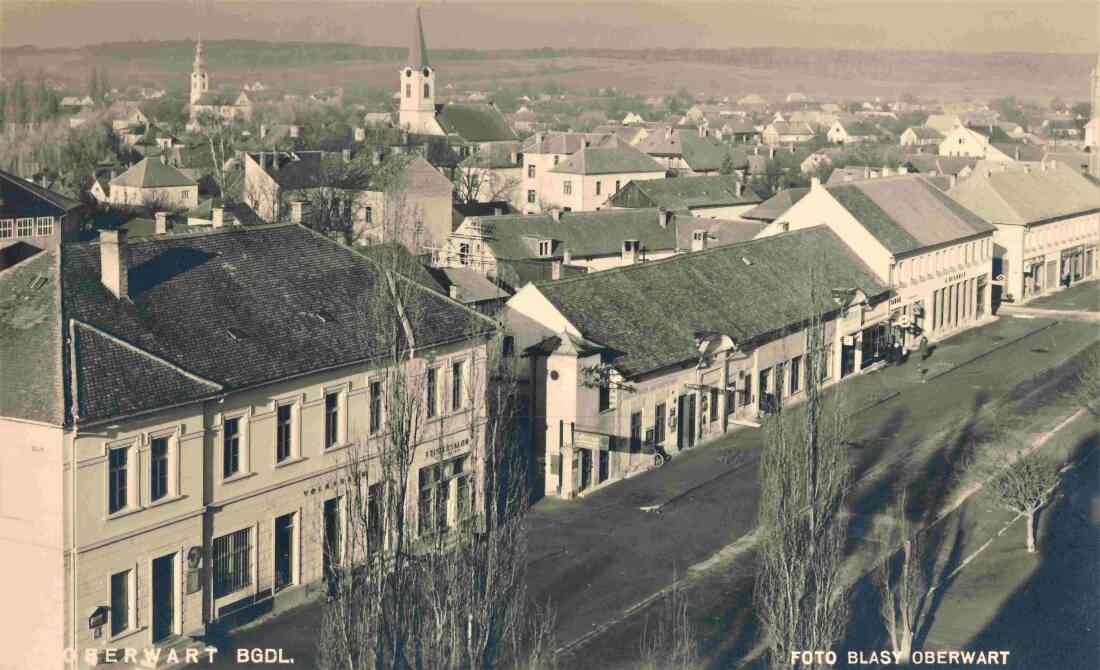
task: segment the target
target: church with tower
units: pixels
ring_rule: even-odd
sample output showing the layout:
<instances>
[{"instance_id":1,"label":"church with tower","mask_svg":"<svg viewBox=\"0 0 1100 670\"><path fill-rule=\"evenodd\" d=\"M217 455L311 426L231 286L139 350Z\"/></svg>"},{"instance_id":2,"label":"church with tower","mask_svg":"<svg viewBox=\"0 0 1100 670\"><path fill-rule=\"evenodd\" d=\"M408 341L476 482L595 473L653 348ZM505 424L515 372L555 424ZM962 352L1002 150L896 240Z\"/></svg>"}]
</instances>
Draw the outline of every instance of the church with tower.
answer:
<instances>
[{"instance_id":1,"label":"church with tower","mask_svg":"<svg viewBox=\"0 0 1100 670\"><path fill-rule=\"evenodd\" d=\"M210 77L205 65L201 36L196 42L195 57L190 78L190 95L189 102L190 120L186 128L193 131L199 128L201 116L210 115L222 119L223 123L229 123L236 120L250 120L253 112L253 103L243 90L236 95L210 90Z\"/></svg>"},{"instance_id":2,"label":"church with tower","mask_svg":"<svg viewBox=\"0 0 1100 670\"><path fill-rule=\"evenodd\" d=\"M411 134L446 137L464 144L484 145L500 142L514 142L519 140L501 112L491 103L437 103L437 87L436 72L429 61L420 10L417 6L414 15L410 45L406 65L400 70L398 125Z\"/></svg>"}]
</instances>

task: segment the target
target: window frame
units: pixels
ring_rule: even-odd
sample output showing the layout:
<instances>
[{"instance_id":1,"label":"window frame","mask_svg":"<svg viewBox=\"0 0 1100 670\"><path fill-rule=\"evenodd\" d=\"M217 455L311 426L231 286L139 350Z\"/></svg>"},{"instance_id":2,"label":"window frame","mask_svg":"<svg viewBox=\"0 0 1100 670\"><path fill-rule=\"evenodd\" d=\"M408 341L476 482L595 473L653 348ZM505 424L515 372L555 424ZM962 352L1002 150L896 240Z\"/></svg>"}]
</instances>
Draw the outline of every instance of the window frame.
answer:
<instances>
[{"instance_id":1,"label":"window frame","mask_svg":"<svg viewBox=\"0 0 1100 670\"><path fill-rule=\"evenodd\" d=\"M173 433L160 435L151 435L149 442L149 490L149 500L151 504L171 499L174 495L173 458ZM158 443L164 443L163 459L157 457L156 452ZM158 482L163 478L163 490L157 495ZM164 471L159 471L157 467L158 462L162 462Z\"/></svg>"},{"instance_id":2,"label":"window frame","mask_svg":"<svg viewBox=\"0 0 1100 670\"><path fill-rule=\"evenodd\" d=\"M250 428L249 423L250 413L246 411L223 415L220 427L221 437L220 453L221 463L221 481L232 481L251 474L250 462ZM227 475L225 470L226 464L226 442L228 437L227 426L231 420L235 422L236 429L235 436L237 441L236 446L236 469Z\"/></svg>"},{"instance_id":3,"label":"window frame","mask_svg":"<svg viewBox=\"0 0 1100 670\"><path fill-rule=\"evenodd\" d=\"M381 379L370 379L367 386L369 418L368 429L370 435L376 435L381 431L383 407L383 384Z\"/></svg>"},{"instance_id":4,"label":"window frame","mask_svg":"<svg viewBox=\"0 0 1100 670\"><path fill-rule=\"evenodd\" d=\"M328 450L341 446L346 442L346 404L347 392L345 387L339 388L325 388L322 396L323 402L324 426L323 449ZM334 408L329 407L329 398L334 398Z\"/></svg>"},{"instance_id":5,"label":"window frame","mask_svg":"<svg viewBox=\"0 0 1100 670\"><path fill-rule=\"evenodd\" d=\"M433 419L438 418L441 414L439 410L439 378L442 367L437 365L428 367L425 373L425 389L426 395L425 414L428 419Z\"/></svg>"},{"instance_id":6,"label":"window frame","mask_svg":"<svg viewBox=\"0 0 1100 670\"><path fill-rule=\"evenodd\" d=\"M295 401L277 401L274 409L275 419L275 465L283 464L292 461L295 457L295 423ZM283 418L284 410L286 415L285 422Z\"/></svg>"},{"instance_id":7,"label":"window frame","mask_svg":"<svg viewBox=\"0 0 1100 670\"><path fill-rule=\"evenodd\" d=\"M536 175L536 165L532 163L527 165L527 177L533 179Z\"/></svg>"},{"instance_id":8,"label":"window frame","mask_svg":"<svg viewBox=\"0 0 1100 670\"><path fill-rule=\"evenodd\" d=\"M802 363L803 355L791 357L789 366L790 370L790 377L789 392L791 396L801 392L802 388L802 383L803 370Z\"/></svg>"},{"instance_id":9,"label":"window frame","mask_svg":"<svg viewBox=\"0 0 1100 670\"><path fill-rule=\"evenodd\" d=\"M527 192L527 203L532 204L536 204L537 198L535 189L529 189Z\"/></svg>"},{"instance_id":10,"label":"window frame","mask_svg":"<svg viewBox=\"0 0 1100 670\"><path fill-rule=\"evenodd\" d=\"M139 502L136 487L137 474L135 470L135 461L133 454L137 452L135 439L123 442L107 445L105 456L106 492L106 509L108 518L123 515L138 508ZM121 505L115 508L113 504L119 496L112 491L116 482L112 458L115 453L122 453L125 460L122 482L124 499Z\"/></svg>"},{"instance_id":11,"label":"window frame","mask_svg":"<svg viewBox=\"0 0 1100 670\"><path fill-rule=\"evenodd\" d=\"M55 217L51 216L44 216L40 217L37 217L35 221L34 231L36 237L45 237L53 235L55 223Z\"/></svg>"},{"instance_id":12,"label":"window frame","mask_svg":"<svg viewBox=\"0 0 1100 670\"><path fill-rule=\"evenodd\" d=\"M213 538L211 542L210 565L211 593L215 601L247 589L252 586L256 578L254 562L255 543L252 531L254 527L250 525L223 534ZM230 579L229 575L223 576L219 579L219 562L222 558L218 551L218 543L223 540L227 546L224 560L227 564L233 562L233 557L236 557L236 570L233 574L239 574L242 556L245 575L243 579ZM243 547L238 545L232 545L229 538L243 536L245 540ZM224 583L230 581L229 586Z\"/></svg>"},{"instance_id":13,"label":"window frame","mask_svg":"<svg viewBox=\"0 0 1100 670\"><path fill-rule=\"evenodd\" d=\"M118 572L112 572L108 581L108 598L110 609L107 641L112 641L126 636L134 632L136 628L136 583L135 570L132 566ZM126 609L124 627L116 629L115 594L115 578L124 574L124 582L126 588L125 601Z\"/></svg>"},{"instance_id":14,"label":"window frame","mask_svg":"<svg viewBox=\"0 0 1100 670\"><path fill-rule=\"evenodd\" d=\"M15 217L16 234L15 237L33 237L34 233L35 217Z\"/></svg>"},{"instance_id":15,"label":"window frame","mask_svg":"<svg viewBox=\"0 0 1100 670\"><path fill-rule=\"evenodd\" d=\"M0 239L11 239L15 237L15 233L16 227L14 218L5 218L0 220Z\"/></svg>"},{"instance_id":16,"label":"window frame","mask_svg":"<svg viewBox=\"0 0 1100 670\"><path fill-rule=\"evenodd\" d=\"M451 381L451 411L456 412L460 411L465 407L464 398L466 390L465 365L466 359L462 359L452 360L450 363Z\"/></svg>"},{"instance_id":17,"label":"window frame","mask_svg":"<svg viewBox=\"0 0 1100 670\"><path fill-rule=\"evenodd\" d=\"M562 185L563 183L563 195L567 196L572 195L572 180L563 180Z\"/></svg>"}]
</instances>

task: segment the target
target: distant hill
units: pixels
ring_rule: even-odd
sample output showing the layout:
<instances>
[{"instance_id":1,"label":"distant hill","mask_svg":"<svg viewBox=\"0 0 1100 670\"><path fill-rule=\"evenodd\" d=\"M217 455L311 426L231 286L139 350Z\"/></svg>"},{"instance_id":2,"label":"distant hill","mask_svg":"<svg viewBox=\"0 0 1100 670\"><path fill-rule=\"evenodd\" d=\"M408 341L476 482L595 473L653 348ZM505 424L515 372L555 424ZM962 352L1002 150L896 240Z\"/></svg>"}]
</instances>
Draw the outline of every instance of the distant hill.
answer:
<instances>
[{"instance_id":1,"label":"distant hill","mask_svg":"<svg viewBox=\"0 0 1100 670\"><path fill-rule=\"evenodd\" d=\"M647 68L659 73L686 63L697 64L706 77L682 69L690 89L726 94L743 87L766 94L792 90L795 85L820 95L899 95L904 91L931 97L969 92L973 96L1016 95L1020 99L1058 96L1070 100L1086 100L1093 54L963 53L776 48L615 50L611 49L542 49L528 50L431 50L434 62L455 62L455 66L441 72L441 80L487 85L500 75L512 78L529 72L533 80L545 80L550 72L576 73L561 79L563 85L627 87L614 74L625 71L639 94L679 88L670 77L641 78ZM296 78L335 85L347 84L351 78L385 86L393 76L389 65L404 61L405 48L341 43L223 40L204 43L207 65L221 82L251 75L276 81ZM190 41L144 41L101 44L77 49L38 49L31 47L0 49L3 76L12 77L16 71L45 72L62 81L82 82L93 65L106 67L113 83L138 79L175 81L192 66L194 43ZM536 69L525 66L531 62L544 63Z\"/></svg>"}]
</instances>

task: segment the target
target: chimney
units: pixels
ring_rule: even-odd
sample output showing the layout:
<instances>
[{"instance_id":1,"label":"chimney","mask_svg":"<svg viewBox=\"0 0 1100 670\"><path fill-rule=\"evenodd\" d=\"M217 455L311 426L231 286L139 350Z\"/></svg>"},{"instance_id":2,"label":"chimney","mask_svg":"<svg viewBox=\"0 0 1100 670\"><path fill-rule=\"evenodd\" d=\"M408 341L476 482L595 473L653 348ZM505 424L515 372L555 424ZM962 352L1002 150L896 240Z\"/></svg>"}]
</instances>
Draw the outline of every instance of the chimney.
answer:
<instances>
[{"instance_id":1,"label":"chimney","mask_svg":"<svg viewBox=\"0 0 1100 670\"><path fill-rule=\"evenodd\" d=\"M164 235L168 233L168 213L163 211L159 211L155 213L155 234L160 235Z\"/></svg>"},{"instance_id":2,"label":"chimney","mask_svg":"<svg viewBox=\"0 0 1100 670\"><path fill-rule=\"evenodd\" d=\"M212 223L214 228L220 228L224 226L224 213L223 208L219 207L213 207L212 210Z\"/></svg>"},{"instance_id":3,"label":"chimney","mask_svg":"<svg viewBox=\"0 0 1100 670\"><path fill-rule=\"evenodd\" d=\"M953 174L949 176L949 189L955 187L957 180L957 176Z\"/></svg>"},{"instance_id":4,"label":"chimney","mask_svg":"<svg viewBox=\"0 0 1100 670\"><path fill-rule=\"evenodd\" d=\"M540 132L535 135L536 140L536 144L539 145L538 149L541 153L541 145L544 143L545 135Z\"/></svg>"},{"instance_id":5,"label":"chimney","mask_svg":"<svg viewBox=\"0 0 1100 670\"><path fill-rule=\"evenodd\" d=\"M106 288L119 299L128 298L128 277L130 256L127 241L127 230L105 230L100 232L99 241L101 256L101 281Z\"/></svg>"},{"instance_id":6,"label":"chimney","mask_svg":"<svg viewBox=\"0 0 1100 670\"><path fill-rule=\"evenodd\" d=\"M739 181L735 181L734 186L735 194L738 198L742 197L743 191L743 184Z\"/></svg>"},{"instance_id":7,"label":"chimney","mask_svg":"<svg viewBox=\"0 0 1100 670\"><path fill-rule=\"evenodd\" d=\"M637 257L641 241L629 239L622 242L622 265L634 265L637 261Z\"/></svg>"},{"instance_id":8,"label":"chimney","mask_svg":"<svg viewBox=\"0 0 1100 670\"><path fill-rule=\"evenodd\" d=\"M871 178L871 172L870 167L866 166L865 166L863 170L864 170L863 174L865 180Z\"/></svg>"},{"instance_id":9,"label":"chimney","mask_svg":"<svg viewBox=\"0 0 1100 670\"><path fill-rule=\"evenodd\" d=\"M1019 146L1017 145L1014 152L1015 156L1014 155L1015 160L1019 161L1020 153Z\"/></svg>"},{"instance_id":10,"label":"chimney","mask_svg":"<svg viewBox=\"0 0 1100 670\"><path fill-rule=\"evenodd\" d=\"M365 142L365 128L361 127L356 127L354 130L354 140L357 142Z\"/></svg>"},{"instance_id":11,"label":"chimney","mask_svg":"<svg viewBox=\"0 0 1100 670\"><path fill-rule=\"evenodd\" d=\"M300 130L298 125L291 125L289 128L289 137L293 139L299 138L299 134Z\"/></svg>"},{"instance_id":12,"label":"chimney","mask_svg":"<svg viewBox=\"0 0 1100 670\"><path fill-rule=\"evenodd\" d=\"M705 250L707 247L707 242L708 234L706 230L694 230L692 234L692 244L691 248L692 252Z\"/></svg>"},{"instance_id":13,"label":"chimney","mask_svg":"<svg viewBox=\"0 0 1100 670\"><path fill-rule=\"evenodd\" d=\"M351 161L351 153L350 149L342 149L342 156L343 162L348 163Z\"/></svg>"},{"instance_id":14,"label":"chimney","mask_svg":"<svg viewBox=\"0 0 1100 670\"><path fill-rule=\"evenodd\" d=\"M259 130L260 140L265 139L268 133L268 128L266 124L261 124Z\"/></svg>"},{"instance_id":15,"label":"chimney","mask_svg":"<svg viewBox=\"0 0 1100 670\"><path fill-rule=\"evenodd\" d=\"M1047 162L1044 158L1040 161L1040 165L1043 172L1047 171L1048 167Z\"/></svg>"},{"instance_id":16,"label":"chimney","mask_svg":"<svg viewBox=\"0 0 1100 670\"><path fill-rule=\"evenodd\" d=\"M562 277L562 271L563 261L556 259L552 261L551 268L551 280L560 280Z\"/></svg>"},{"instance_id":17,"label":"chimney","mask_svg":"<svg viewBox=\"0 0 1100 670\"><path fill-rule=\"evenodd\" d=\"M561 219L562 210L559 208L553 208L548 211L554 222L559 222Z\"/></svg>"},{"instance_id":18,"label":"chimney","mask_svg":"<svg viewBox=\"0 0 1100 670\"><path fill-rule=\"evenodd\" d=\"M811 182L811 190L817 190L821 188L821 183L819 177L812 177Z\"/></svg>"},{"instance_id":19,"label":"chimney","mask_svg":"<svg viewBox=\"0 0 1100 670\"><path fill-rule=\"evenodd\" d=\"M448 286L448 293L449 297L453 300L459 300L459 293L458 286L452 284Z\"/></svg>"},{"instance_id":20,"label":"chimney","mask_svg":"<svg viewBox=\"0 0 1100 670\"><path fill-rule=\"evenodd\" d=\"M699 126L698 127L698 134L700 138L705 138L707 135L707 130L705 126L701 125Z\"/></svg>"},{"instance_id":21,"label":"chimney","mask_svg":"<svg viewBox=\"0 0 1100 670\"><path fill-rule=\"evenodd\" d=\"M775 149L774 145L770 146L769 147L769 159L774 159L775 153Z\"/></svg>"},{"instance_id":22,"label":"chimney","mask_svg":"<svg viewBox=\"0 0 1100 670\"><path fill-rule=\"evenodd\" d=\"M302 223L303 213L303 201L297 200L291 202L291 222L298 224Z\"/></svg>"},{"instance_id":23,"label":"chimney","mask_svg":"<svg viewBox=\"0 0 1100 670\"><path fill-rule=\"evenodd\" d=\"M755 155L759 155L759 144L753 146L753 154Z\"/></svg>"},{"instance_id":24,"label":"chimney","mask_svg":"<svg viewBox=\"0 0 1100 670\"><path fill-rule=\"evenodd\" d=\"M674 132L674 128L673 130L672 126L668 126L667 128L666 126L665 133L666 139L672 139Z\"/></svg>"},{"instance_id":25,"label":"chimney","mask_svg":"<svg viewBox=\"0 0 1100 670\"><path fill-rule=\"evenodd\" d=\"M493 216L501 216L503 213L503 209L499 206L494 206L492 210Z\"/></svg>"},{"instance_id":26,"label":"chimney","mask_svg":"<svg viewBox=\"0 0 1100 670\"><path fill-rule=\"evenodd\" d=\"M565 265L571 265L572 259L571 250L567 247L563 247L563 256L562 263Z\"/></svg>"}]
</instances>

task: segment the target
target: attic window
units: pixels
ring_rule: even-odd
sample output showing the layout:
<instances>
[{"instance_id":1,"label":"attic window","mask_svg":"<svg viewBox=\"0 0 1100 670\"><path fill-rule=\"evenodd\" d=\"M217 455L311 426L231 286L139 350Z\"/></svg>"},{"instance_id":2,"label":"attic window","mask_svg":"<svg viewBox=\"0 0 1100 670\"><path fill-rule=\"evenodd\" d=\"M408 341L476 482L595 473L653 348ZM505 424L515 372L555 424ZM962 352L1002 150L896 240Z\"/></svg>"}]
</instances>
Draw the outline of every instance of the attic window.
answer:
<instances>
[{"instance_id":1,"label":"attic window","mask_svg":"<svg viewBox=\"0 0 1100 670\"><path fill-rule=\"evenodd\" d=\"M233 327L228 327L226 331L230 338L236 341L240 341L247 338L247 334L243 331L237 328Z\"/></svg>"},{"instance_id":2,"label":"attic window","mask_svg":"<svg viewBox=\"0 0 1100 670\"><path fill-rule=\"evenodd\" d=\"M335 317L332 313L325 310L317 310L312 314L317 318L323 323L330 323L335 321Z\"/></svg>"},{"instance_id":3,"label":"attic window","mask_svg":"<svg viewBox=\"0 0 1100 670\"><path fill-rule=\"evenodd\" d=\"M750 266L753 264L752 262L749 258L742 256L741 260L746 266Z\"/></svg>"},{"instance_id":4,"label":"attic window","mask_svg":"<svg viewBox=\"0 0 1100 670\"><path fill-rule=\"evenodd\" d=\"M538 250L539 256L544 257L550 257L552 250L552 240L540 240L538 244Z\"/></svg>"},{"instance_id":5,"label":"attic window","mask_svg":"<svg viewBox=\"0 0 1100 670\"><path fill-rule=\"evenodd\" d=\"M39 274L33 278L29 284L29 288L32 290L38 290L47 283L48 279L46 276Z\"/></svg>"}]
</instances>

